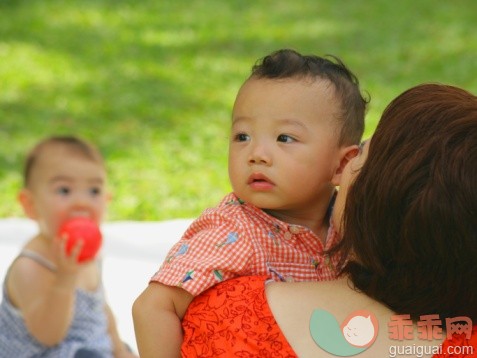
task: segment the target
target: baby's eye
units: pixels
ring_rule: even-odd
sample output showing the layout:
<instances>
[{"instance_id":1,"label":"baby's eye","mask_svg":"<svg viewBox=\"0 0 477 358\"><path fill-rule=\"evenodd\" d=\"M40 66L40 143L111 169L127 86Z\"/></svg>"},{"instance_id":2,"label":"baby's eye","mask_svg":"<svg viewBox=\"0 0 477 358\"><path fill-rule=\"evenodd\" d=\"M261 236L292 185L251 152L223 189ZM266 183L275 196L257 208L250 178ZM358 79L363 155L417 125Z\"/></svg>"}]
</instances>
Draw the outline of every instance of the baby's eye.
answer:
<instances>
[{"instance_id":1,"label":"baby's eye","mask_svg":"<svg viewBox=\"0 0 477 358\"><path fill-rule=\"evenodd\" d=\"M234 136L234 140L240 142L244 142L249 140L250 138L250 136L245 133L239 133Z\"/></svg>"},{"instance_id":2,"label":"baby's eye","mask_svg":"<svg viewBox=\"0 0 477 358\"><path fill-rule=\"evenodd\" d=\"M278 142L290 143L294 141L295 141L295 139L288 135L282 134L278 136L277 139Z\"/></svg>"},{"instance_id":3,"label":"baby's eye","mask_svg":"<svg viewBox=\"0 0 477 358\"><path fill-rule=\"evenodd\" d=\"M65 196L71 193L71 189L68 187L64 186L60 186L54 191L60 195Z\"/></svg>"},{"instance_id":4,"label":"baby's eye","mask_svg":"<svg viewBox=\"0 0 477 358\"><path fill-rule=\"evenodd\" d=\"M102 191L100 187L93 187L89 189L89 194L90 192L91 196L98 196L100 195Z\"/></svg>"}]
</instances>

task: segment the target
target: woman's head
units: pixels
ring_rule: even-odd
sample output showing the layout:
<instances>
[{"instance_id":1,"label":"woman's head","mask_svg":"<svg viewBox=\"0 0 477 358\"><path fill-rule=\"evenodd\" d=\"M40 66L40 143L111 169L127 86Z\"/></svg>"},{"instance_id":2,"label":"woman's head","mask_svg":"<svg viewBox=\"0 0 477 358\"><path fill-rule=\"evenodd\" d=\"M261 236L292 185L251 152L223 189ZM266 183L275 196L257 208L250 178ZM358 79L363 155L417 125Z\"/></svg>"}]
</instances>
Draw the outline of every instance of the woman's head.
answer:
<instances>
[{"instance_id":1,"label":"woman's head","mask_svg":"<svg viewBox=\"0 0 477 358\"><path fill-rule=\"evenodd\" d=\"M415 319L424 314L439 314L441 319L458 316L468 316L477 322L477 266L475 262L477 253L477 97L459 88L436 84L424 84L409 89L393 100L384 112L370 144L368 157L348 191L342 225L344 236L342 246L343 254L354 253L343 271L349 274L356 287L372 297L384 303L398 313L409 314Z\"/></svg>"}]
</instances>

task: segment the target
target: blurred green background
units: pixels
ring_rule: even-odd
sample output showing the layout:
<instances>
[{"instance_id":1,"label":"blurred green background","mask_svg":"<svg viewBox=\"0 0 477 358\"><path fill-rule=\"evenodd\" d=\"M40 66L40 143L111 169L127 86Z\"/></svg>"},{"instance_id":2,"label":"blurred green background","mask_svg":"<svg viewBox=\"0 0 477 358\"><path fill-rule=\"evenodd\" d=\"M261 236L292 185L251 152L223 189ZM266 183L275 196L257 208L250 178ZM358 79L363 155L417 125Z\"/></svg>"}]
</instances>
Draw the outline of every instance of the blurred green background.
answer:
<instances>
[{"instance_id":1,"label":"blurred green background","mask_svg":"<svg viewBox=\"0 0 477 358\"><path fill-rule=\"evenodd\" d=\"M205 207L213 206L230 190L227 171L227 149L230 114L236 92L257 59L279 48L293 48L305 54L333 54L341 58L359 77L363 88L371 97L366 133L371 134L384 107L391 99L410 86L424 81L441 82L460 86L477 93L477 2L473 0L438 2L431 0L407 0L331 1L309 0L277 1L210 0L194 1L48 0L0 1L0 217L23 216L15 197L21 185L21 169L24 154L36 141L47 135L73 133L95 142L106 157L110 178L110 189L114 196L109 212L109 220L159 220L197 216Z\"/></svg>"}]
</instances>

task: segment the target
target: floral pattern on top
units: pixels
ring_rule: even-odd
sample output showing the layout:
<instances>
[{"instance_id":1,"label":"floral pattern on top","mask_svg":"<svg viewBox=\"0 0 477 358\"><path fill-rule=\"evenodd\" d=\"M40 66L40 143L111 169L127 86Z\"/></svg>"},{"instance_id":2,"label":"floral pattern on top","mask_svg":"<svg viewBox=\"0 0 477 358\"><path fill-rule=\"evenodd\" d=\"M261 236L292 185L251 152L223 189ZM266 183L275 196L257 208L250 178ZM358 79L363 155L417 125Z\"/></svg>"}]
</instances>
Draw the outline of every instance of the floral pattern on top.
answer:
<instances>
[{"instance_id":1,"label":"floral pattern on top","mask_svg":"<svg viewBox=\"0 0 477 358\"><path fill-rule=\"evenodd\" d=\"M183 357L261 357L286 358L297 357L293 350L283 335L271 312L266 299L264 287L266 276L252 276L228 280L213 288L206 291L192 301L182 321L184 336L181 351Z\"/></svg>"}]
</instances>

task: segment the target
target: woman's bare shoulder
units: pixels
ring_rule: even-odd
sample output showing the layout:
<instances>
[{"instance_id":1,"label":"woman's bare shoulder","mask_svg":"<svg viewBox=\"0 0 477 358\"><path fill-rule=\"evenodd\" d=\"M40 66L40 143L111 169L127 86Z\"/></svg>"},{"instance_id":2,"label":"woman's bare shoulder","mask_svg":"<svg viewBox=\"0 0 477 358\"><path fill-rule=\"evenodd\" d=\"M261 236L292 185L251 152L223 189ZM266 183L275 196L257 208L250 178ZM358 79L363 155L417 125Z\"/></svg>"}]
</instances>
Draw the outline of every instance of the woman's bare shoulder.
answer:
<instances>
[{"instance_id":1,"label":"woman's bare shoulder","mask_svg":"<svg viewBox=\"0 0 477 358\"><path fill-rule=\"evenodd\" d=\"M354 312L366 310L372 312L381 326L385 327L393 312L383 305L354 289L347 279L343 278L336 281L292 283L271 283L266 286L266 295L271 310L277 323L285 337L299 357L335 357L321 348L311 333L311 327L310 323L316 311L324 312L335 321L338 326L340 322L344 322ZM382 334L369 351L363 352L362 357L372 357L379 356L388 349L389 341Z\"/></svg>"},{"instance_id":2,"label":"woman's bare shoulder","mask_svg":"<svg viewBox=\"0 0 477 358\"><path fill-rule=\"evenodd\" d=\"M293 302L303 304L311 303L315 305L320 304L328 304L335 301L342 301L347 296L355 299L364 295L353 289L347 278L341 278L337 280L314 282L291 282L287 283L277 282L273 282L266 285L266 294L270 304L284 304L288 302ZM367 295L361 298L367 301Z\"/></svg>"}]
</instances>

